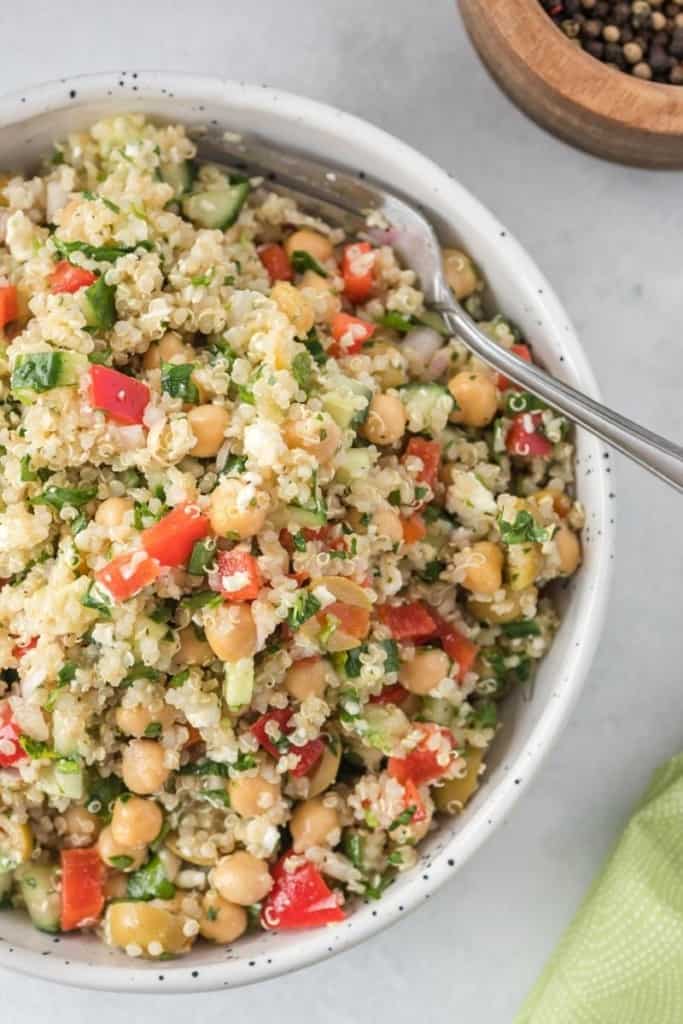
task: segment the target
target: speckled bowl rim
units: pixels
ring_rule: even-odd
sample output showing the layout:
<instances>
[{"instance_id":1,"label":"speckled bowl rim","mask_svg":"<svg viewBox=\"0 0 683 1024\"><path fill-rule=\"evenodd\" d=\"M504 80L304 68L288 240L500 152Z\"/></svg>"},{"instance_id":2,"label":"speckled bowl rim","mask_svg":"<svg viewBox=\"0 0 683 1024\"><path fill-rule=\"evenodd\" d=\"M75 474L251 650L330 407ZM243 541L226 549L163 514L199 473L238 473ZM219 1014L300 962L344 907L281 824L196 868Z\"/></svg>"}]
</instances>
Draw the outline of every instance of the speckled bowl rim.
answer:
<instances>
[{"instance_id":1,"label":"speckled bowl rim","mask_svg":"<svg viewBox=\"0 0 683 1024\"><path fill-rule=\"evenodd\" d=\"M120 957L111 966L64 958L68 951L46 935L44 951L24 949L0 937L0 966L63 984L110 991L167 993L213 990L243 985L270 978L325 959L372 936L429 898L474 852L495 827L501 823L528 784L565 723L584 682L600 636L606 610L614 548L614 481L603 446L589 437L583 446L592 462L592 516L602 540L597 555L592 556L591 578L577 616L572 645L567 645L568 667L547 698L547 704L529 737L497 785L491 787L461 832L447 840L430 860L428 874L419 868L402 878L400 889L392 886L372 908L361 907L344 925L300 934L300 940L270 955L249 960L236 956L206 965L176 960L157 964L156 971ZM188 73L145 71L127 71L78 76L49 82L0 98L0 124L2 128L76 104L95 102L134 93L135 100L160 100L173 96L201 111L203 102L221 102L307 124L312 132L334 130L341 140L355 141L394 160L409 163L425 183L425 194L443 192L456 199L466 221L489 241L495 238L503 262L513 265L526 294L542 307L546 325L562 343L567 378L593 397L600 397L594 376L567 315L550 286L523 248L480 202L432 161L377 127L327 105L262 85L252 85Z\"/></svg>"}]
</instances>

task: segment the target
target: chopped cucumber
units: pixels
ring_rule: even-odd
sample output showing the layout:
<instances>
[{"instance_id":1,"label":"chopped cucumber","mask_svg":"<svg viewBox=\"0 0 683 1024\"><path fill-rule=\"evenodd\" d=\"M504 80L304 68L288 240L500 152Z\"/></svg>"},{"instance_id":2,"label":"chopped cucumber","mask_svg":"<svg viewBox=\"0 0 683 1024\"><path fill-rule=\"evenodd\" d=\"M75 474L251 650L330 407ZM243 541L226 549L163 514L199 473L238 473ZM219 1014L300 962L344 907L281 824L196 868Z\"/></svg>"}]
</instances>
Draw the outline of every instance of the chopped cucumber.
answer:
<instances>
[{"instance_id":1,"label":"chopped cucumber","mask_svg":"<svg viewBox=\"0 0 683 1024\"><path fill-rule=\"evenodd\" d=\"M327 516L325 510L313 510L291 505L287 507L287 521L295 523L300 526L315 529L319 528L327 523Z\"/></svg>"},{"instance_id":2,"label":"chopped cucumber","mask_svg":"<svg viewBox=\"0 0 683 1024\"><path fill-rule=\"evenodd\" d=\"M350 427L357 430L367 418L370 401L372 397L372 390L351 377L339 376L332 380L333 389L322 396L322 404L325 409L338 425L343 429Z\"/></svg>"},{"instance_id":3,"label":"chopped cucumber","mask_svg":"<svg viewBox=\"0 0 683 1024\"><path fill-rule=\"evenodd\" d=\"M83 766L75 760L62 759L55 764L54 774L55 780L61 794L73 800L82 800L85 794Z\"/></svg>"},{"instance_id":4,"label":"chopped cucumber","mask_svg":"<svg viewBox=\"0 0 683 1024\"><path fill-rule=\"evenodd\" d=\"M195 175L196 169L192 161L188 160L184 160L179 163L171 162L161 162L159 169L162 180L174 189L174 197L179 198L183 195L191 190Z\"/></svg>"},{"instance_id":5,"label":"chopped cucumber","mask_svg":"<svg viewBox=\"0 0 683 1024\"><path fill-rule=\"evenodd\" d=\"M26 863L17 868L15 876L21 894L32 922L36 928L44 932L55 933L60 930L60 909L59 870L56 865L51 866L42 864Z\"/></svg>"},{"instance_id":6,"label":"chopped cucumber","mask_svg":"<svg viewBox=\"0 0 683 1024\"><path fill-rule=\"evenodd\" d=\"M52 715L52 726L54 750L61 757L67 757L77 753L78 745L83 736L83 711L77 697L65 689L56 697Z\"/></svg>"},{"instance_id":7,"label":"chopped cucumber","mask_svg":"<svg viewBox=\"0 0 683 1024\"><path fill-rule=\"evenodd\" d=\"M115 292L115 287L107 284L102 276L97 281L85 290L83 298L83 307L87 325L90 329L105 331L111 329L116 321Z\"/></svg>"},{"instance_id":8,"label":"chopped cucumber","mask_svg":"<svg viewBox=\"0 0 683 1024\"><path fill-rule=\"evenodd\" d=\"M48 352L42 352L19 355L14 364L11 377L11 388L14 395L22 401L33 399L33 393L41 393L57 387L76 386L81 374L88 368L88 360L84 355L70 351L55 350Z\"/></svg>"},{"instance_id":9,"label":"chopped cucumber","mask_svg":"<svg viewBox=\"0 0 683 1024\"><path fill-rule=\"evenodd\" d=\"M349 484L355 479L366 477L370 474L373 463L373 456L369 448L353 448L342 452L338 457L335 475L337 480L345 484Z\"/></svg>"},{"instance_id":10,"label":"chopped cucumber","mask_svg":"<svg viewBox=\"0 0 683 1024\"><path fill-rule=\"evenodd\" d=\"M365 743L387 755L389 755L410 730L411 724L404 712L399 708L393 705L368 705L363 710L363 716L358 721L357 728Z\"/></svg>"},{"instance_id":11,"label":"chopped cucumber","mask_svg":"<svg viewBox=\"0 0 683 1024\"><path fill-rule=\"evenodd\" d=\"M448 417L455 406L455 402L447 389L442 385L435 383L411 383L401 388L400 393L408 415L409 429L415 432L424 432L434 434L440 434L446 424Z\"/></svg>"},{"instance_id":12,"label":"chopped cucumber","mask_svg":"<svg viewBox=\"0 0 683 1024\"><path fill-rule=\"evenodd\" d=\"M420 714L420 719L427 722L432 722L444 726L450 726L453 722L455 715L455 709L451 703L442 698L423 697Z\"/></svg>"},{"instance_id":13,"label":"chopped cucumber","mask_svg":"<svg viewBox=\"0 0 683 1024\"><path fill-rule=\"evenodd\" d=\"M225 663L224 697L229 708L239 708L249 704L252 696L254 684L254 661L252 657L246 657L234 662Z\"/></svg>"},{"instance_id":14,"label":"chopped cucumber","mask_svg":"<svg viewBox=\"0 0 683 1024\"><path fill-rule=\"evenodd\" d=\"M234 185L227 185L193 193L182 200L182 209L185 217L198 227L225 230L235 222L250 190L249 182L242 182Z\"/></svg>"}]
</instances>

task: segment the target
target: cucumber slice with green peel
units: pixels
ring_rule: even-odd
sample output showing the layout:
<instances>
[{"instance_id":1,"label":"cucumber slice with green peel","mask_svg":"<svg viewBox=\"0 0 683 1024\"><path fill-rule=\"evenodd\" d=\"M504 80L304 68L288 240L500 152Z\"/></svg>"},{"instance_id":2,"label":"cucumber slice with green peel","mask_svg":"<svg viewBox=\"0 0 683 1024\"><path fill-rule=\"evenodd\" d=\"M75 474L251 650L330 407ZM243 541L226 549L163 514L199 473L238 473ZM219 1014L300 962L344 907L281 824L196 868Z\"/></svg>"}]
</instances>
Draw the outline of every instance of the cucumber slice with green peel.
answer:
<instances>
[{"instance_id":1,"label":"cucumber slice with green peel","mask_svg":"<svg viewBox=\"0 0 683 1024\"><path fill-rule=\"evenodd\" d=\"M74 386L78 384L81 374L85 372L88 366L88 359L81 354L69 351L53 350L54 351L23 354L18 356L14 364L11 376L11 391L21 401L32 401L35 395L57 387Z\"/></svg>"},{"instance_id":2,"label":"cucumber slice with green peel","mask_svg":"<svg viewBox=\"0 0 683 1024\"><path fill-rule=\"evenodd\" d=\"M85 794L83 767L75 761L70 761L65 759L56 763L54 775L56 783L59 789L60 793L72 800L82 800Z\"/></svg>"},{"instance_id":3,"label":"cucumber slice with green peel","mask_svg":"<svg viewBox=\"0 0 683 1024\"><path fill-rule=\"evenodd\" d=\"M15 879L32 922L37 929L50 933L60 932L60 908L59 869L55 866L29 863L20 866L15 872Z\"/></svg>"},{"instance_id":4,"label":"cucumber slice with green peel","mask_svg":"<svg viewBox=\"0 0 683 1024\"><path fill-rule=\"evenodd\" d=\"M341 377L333 379L331 390L321 397L322 405L341 429L351 428L357 430L366 420L372 395L372 390L354 379L349 377Z\"/></svg>"},{"instance_id":5,"label":"cucumber slice with green peel","mask_svg":"<svg viewBox=\"0 0 683 1024\"><path fill-rule=\"evenodd\" d=\"M419 432L434 433L438 428L439 436L443 430L443 421L455 407L455 402L446 387L436 383L412 383L400 388L400 394L408 415L409 421L417 421L421 424Z\"/></svg>"},{"instance_id":6,"label":"cucumber slice with green peel","mask_svg":"<svg viewBox=\"0 0 683 1024\"><path fill-rule=\"evenodd\" d=\"M94 330L105 331L111 329L116 321L115 292L115 287L107 284L102 276L97 281L85 290L83 297L83 309L88 327Z\"/></svg>"},{"instance_id":7,"label":"cucumber slice with green peel","mask_svg":"<svg viewBox=\"0 0 683 1024\"><path fill-rule=\"evenodd\" d=\"M171 186L174 190L174 197L179 198L190 191L192 187L196 173L196 167L192 161L188 160L178 162L162 162L159 168L159 172L163 181Z\"/></svg>"},{"instance_id":8,"label":"cucumber slice with green peel","mask_svg":"<svg viewBox=\"0 0 683 1024\"><path fill-rule=\"evenodd\" d=\"M297 506L288 506L287 513L287 520L303 527L317 529L325 525L327 521L327 517L326 512L307 509Z\"/></svg>"},{"instance_id":9,"label":"cucumber slice with green peel","mask_svg":"<svg viewBox=\"0 0 683 1024\"><path fill-rule=\"evenodd\" d=\"M248 181L235 184L217 187L195 192L183 198L182 203L182 209L184 216L196 226L204 228L224 230L234 224L249 193L250 187Z\"/></svg>"},{"instance_id":10,"label":"cucumber slice with green peel","mask_svg":"<svg viewBox=\"0 0 683 1024\"><path fill-rule=\"evenodd\" d=\"M371 471L374 461L373 456L368 448L353 448L341 453L337 458L337 464L335 472L336 479L343 484L349 484L355 479L367 477Z\"/></svg>"}]
</instances>

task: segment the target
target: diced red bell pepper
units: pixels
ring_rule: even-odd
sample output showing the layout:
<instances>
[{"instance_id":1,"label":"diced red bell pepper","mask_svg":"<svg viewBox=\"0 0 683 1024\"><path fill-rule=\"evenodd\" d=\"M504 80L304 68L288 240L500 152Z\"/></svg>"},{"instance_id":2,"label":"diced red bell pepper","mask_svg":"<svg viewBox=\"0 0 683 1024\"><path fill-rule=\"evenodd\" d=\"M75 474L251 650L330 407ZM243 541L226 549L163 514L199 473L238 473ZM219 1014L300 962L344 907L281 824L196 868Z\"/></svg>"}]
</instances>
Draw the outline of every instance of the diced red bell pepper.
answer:
<instances>
[{"instance_id":1,"label":"diced red bell pepper","mask_svg":"<svg viewBox=\"0 0 683 1024\"><path fill-rule=\"evenodd\" d=\"M161 565L176 567L186 564L191 555L194 544L207 536L210 531L210 519L201 512L197 503L183 502L152 526L143 531L141 537L143 547L149 556L157 560Z\"/></svg>"},{"instance_id":2,"label":"diced red bell pepper","mask_svg":"<svg viewBox=\"0 0 683 1024\"><path fill-rule=\"evenodd\" d=\"M369 703L382 705L389 704L399 705L408 697L408 692L401 684L397 683L396 684L385 686L381 692L377 695L369 697Z\"/></svg>"},{"instance_id":3,"label":"diced red bell pepper","mask_svg":"<svg viewBox=\"0 0 683 1024\"><path fill-rule=\"evenodd\" d=\"M4 326L17 318L18 314L18 298L16 286L11 285L0 286L0 328Z\"/></svg>"},{"instance_id":4,"label":"diced red bell pepper","mask_svg":"<svg viewBox=\"0 0 683 1024\"><path fill-rule=\"evenodd\" d=\"M269 276L271 283L278 281L291 281L293 278L293 270L286 252L282 246L273 243L264 245L258 250L259 257Z\"/></svg>"},{"instance_id":5,"label":"diced red bell pepper","mask_svg":"<svg viewBox=\"0 0 683 1024\"><path fill-rule=\"evenodd\" d=\"M0 768L10 767L27 760L27 755L19 741L22 734L19 726L14 718L9 701L2 701L0 705Z\"/></svg>"},{"instance_id":6,"label":"diced red bell pepper","mask_svg":"<svg viewBox=\"0 0 683 1024\"><path fill-rule=\"evenodd\" d=\"M404 806L407 808L411 807L415 809L410 823L420 823L426 819L426 810L424 802L414 781L410 777L403 782L404 792Z\"/></svg>"},{"instance_id":7,"label":"diced red bell pepper","mask_svg":"<svg viewBox=\"0 0 683 1024\"><path fill-rule=\"evenodd\" d=\"M438 476L441 457L441 446L439 442L425 439L420 437L411 437L404 451L403 462L407 456L414 456L421 459L423 466L417 476L417 480L426 484L434 491Z\"/></svg>"},{"instance_id":8,"label":"diced red bell pepper","mask_svg":"<svg viewBox=\"0 0 683 1024\"><path fill-rule=\"evenodd\" d=\"M365 638L369 632L370 620L369 610L341 602L333 602L318 613L317 618L323 623L330 618L337 620L339 629L353 637L360 639Z\"/></svg>"},{"instance_id":9,"label":"diced red bell pepper","mask_svg":"<svg viewBox=\"0 0 683 1024\"><path fill-rule=\"evenodd\" d=\"M529 348L526 344L520 343L511 346L510 351L518 356L519 358L528 363L534 362ZM502 374L497 374L497 387L502 391L518 387L508 378Z\"/></svg>"},{"instance_id":10,"label":"diced red bell pepper","mask_svg":"<svg viewBox=\"0 0 683 1024\"><path fill-rule=\"evenodd\" d=\"M345 246L342 261L342 274L344 281L344 294L352 303L357 304L365 302L371 294L374 282L374 258L371 244L367 242L359 242Z\"/></svg>"},{"instance_id":11,"label":"diced red bell pepper","mask_svg":"<svg viewBox=\"0 0 683 1024\"><path fill-rule=\"evenodd\" d=\"M114 369L98 364L89 366L91 386L91 399L94 407L104 411L113 419L120 423L127 425L142 424L143 415L150 398L150 390L146 384Z\"/></svg>"},{"instance_id":12,"label":"diced red bell pepper","mask_svg":"<svg viewBox=\"0 0 683 1024\"><path fill-rule=\"evenodd\" d=\"M260 716L250 728L251 733L255 736L261 746L275 758L281 757L281 752L268 734L266 727L272 722L276 722L283 737L291 730L287 728L289 720L292 716L294 709L288 708L281 709L277 708L271 710Z\"/></svg>"},{"instance_id":13,"label":"diced red bell pepper","mask_svg":"<svg viewBox=\"0 0 683 1024\"><path fill-rule=\"evenodd\" d=\"M105 902L104 891L105 872L104 865L95 847L88 848L61 849L61 905L60 924L63 932L94 925L100 917Z\"/></svg>"},{"instance_id":14,"label":"diced red bell pepper","mask_svg":"<svg viewBox=\"0 0 683 1024\"><path fill-rule=\"evenodd\" d=\"M328 887L318 869L307 861L290 871L286 870L286 863L292 854L285 854L275 866L272 873L274 884L263 905L261 923L265 929L291 929L317 927L345 920L345 915L334 892Z\"/></svg>"},{"instance_id":15,"label":"diced red bell pepper","mask_svg":"<svg viewBox=\"0 0 683 1024\"><path fill-rule=\"evenodd\" d=\"M434 612L433 616L436 622L438 630L438 635L444 650L449 657L459 665L459 681L464 681L464 677L471 670L480 648L453 625Z\"/></svg>"},{"instance_id":16,"label":"diced red bell pepper","mask_svg":"<svg viewBox=\"0 0 683 1024\"><path fill-rule=\"evenodd\" d=\"M262 579L256 558L246 551L234 550L220 552L217 559L217 569L215 575L215 581L212 573L212 588L218 590L228 601L237 602L252 600L257 597L262 584Z\"/></svg>"},{"instance_id":17,"label":"diced red bell pepper","mask_svg":"<svg viewBox=\"0 0 683 1024\"><path fill-rule=\"evenodd\" d=\"M379 619L389 628L394 639L401 640L415 641L433 637L437 635L437 624L431 612L424 603L419 601L400 606L384 605L378 607Z\"/></svg>"},{"instance_id":18,"label":"diced red bell pepper","mask_svg":"<svg viewBox=\"0 0 683 1024\"><path fill-rule=\"evenodd\" d=\"M513 456L526 457L547 457L553 452L553 445L541 432L542 415L540 411L518 413L513 419L507 434L505 443L508 452Z\"/></svg>"},{"instance_id":19,"label":"diced red bell pepper","mask_svg":"<svg viewBox=\"0 0 683 1024\"><path fill-rule=\"evenodd\" d=\"M408 518L402 519L403 540L408 545L416 543L423 539L427 532L425 523L423 518L420 514L416 514Z\"/></svg>"},{"instance_id":20,"label":"diced red bell pepper","mask_svg":"<svg viewBox=\"0 0 683 1024\"><path fill-rule=\"evenodd\" d=\"M375 333L376 325L342 312L334 315L331 322L331 331L334 341L329 350L331 355L336 358L347 355L357 354L371 337Z\"/></svg>"},{"instance_id":21,"label":"diced red bell pepper","mask_svg":"<svg viewBox=\"0 0 683 1024\"><path fill-rule=\"evenodd\" d=\"M38 642L38 637L33 637L24 643L18 643L13 647L12 652L13 657L20 658L31 650L35 648Z\"/></svg>"},{"instance_id":22,"label":"diced red bell pepper","mask_svg":"<svg viewBox=\"0 0 683 1024\"><path fill-rule=\"evenodd\" d=\"M97 279L95 274L91 271L72 264L66 260L58 262L49 278L50 290L53 294L66 293L74 293L83 288L92 285Z\"/></svg>"},{"instance_id":23,"label":"diced red bell pepper","mask_svg":"<svg viewBox=\"0 0 683 1024\"><path fill-rule=\"evenodd\" d=\"M125 601L156 580L160 573L161 569L159 562L151 557L142 549L138 549L132 552L126 552L116 557L95 574L95 578L106 590L116 602Z\"/></svg>"},{"instance_id":24,"label":"diced red bell pepper","mask_svg":"<svg viewBox=\"0 0 683 1024\"><path fill-rule=\"evenodd\" d=\"M325 744L323 740L318 738L309 741L304 745L300 747L292 745L290 749L290 753L294 753L299 757L299 761L296 767L290 770L290 774L295 777L300 777L306 775L321 758L325 749Z\"/></svg>"},{"instance_id":25,"label":"diced red bell pepper","mask_svg":"<svg viewBox=\"0 0 683 1024\"><path fill-rule=\"evenodd\" d=\"M455 747L455 739L449 729L432 723L413 723L413 727L423 732L423 737L419 744L404 758L390 757L388 761L388 770L390 775L403 784L409 779L417 786L426 783L432 782L441 777L448 768L448 764L442 766L437 759L438 750L434 750L430 745L435 734L439 733L448 741L451 752Z\"/></svg>"}]
</instances>

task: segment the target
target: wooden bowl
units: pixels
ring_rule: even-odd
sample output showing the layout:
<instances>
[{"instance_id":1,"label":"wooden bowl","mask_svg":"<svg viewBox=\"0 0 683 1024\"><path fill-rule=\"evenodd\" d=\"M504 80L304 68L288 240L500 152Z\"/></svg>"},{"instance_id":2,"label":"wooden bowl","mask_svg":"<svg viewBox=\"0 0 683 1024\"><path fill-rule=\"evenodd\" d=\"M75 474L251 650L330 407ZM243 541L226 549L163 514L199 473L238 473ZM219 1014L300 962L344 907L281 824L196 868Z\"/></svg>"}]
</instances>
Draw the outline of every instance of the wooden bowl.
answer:
<instances>
[{"instance_id":1,"label":"wooden bowl","mask_svg":"<svg viewBox=\"0 0 683 1024\"><path fill-rule=\"evenodd\" d=\"M647 82L605 65L572 43L553 22L537 0L458 0L465 25L478 52L491 74L515 103L544 127L569 142L602 157L632 165L655 168L683 168L683 87Z\"/></svg>"}]
</instances>

